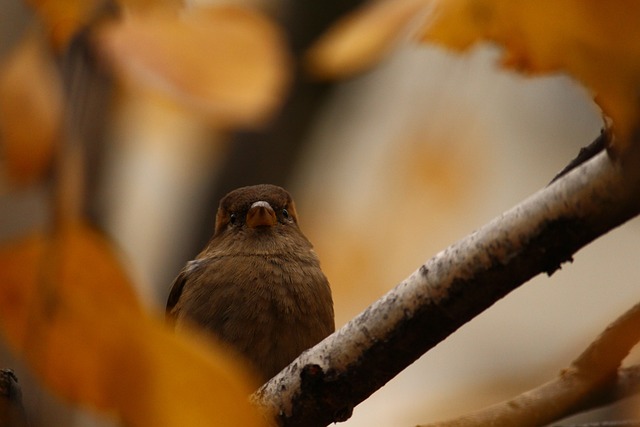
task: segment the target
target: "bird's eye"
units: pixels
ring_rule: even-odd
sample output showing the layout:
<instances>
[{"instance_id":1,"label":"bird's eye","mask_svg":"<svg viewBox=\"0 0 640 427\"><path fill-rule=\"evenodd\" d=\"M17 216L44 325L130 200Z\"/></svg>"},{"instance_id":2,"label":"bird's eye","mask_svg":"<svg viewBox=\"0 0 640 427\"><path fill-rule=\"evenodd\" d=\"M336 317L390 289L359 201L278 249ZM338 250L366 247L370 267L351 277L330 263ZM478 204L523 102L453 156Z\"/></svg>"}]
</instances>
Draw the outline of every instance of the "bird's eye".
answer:
<instances>
[{"instance_id":1,"label":"bird's eye","mask_svg":"<svg viewBox=\"0 0 640 427\"><path fill-rule=\"evenodd\" d=\"M282 212L282 214L285 219L289 219L290 218L289 213L287 209L283 209Z\"/></svg>"},{"instance_id":2,"label":"bird's eye","mask_svg":"<svg viewBox=\"0 0 640 427\"><path fill-rule=\"evenodd\" d=\"M237 215L235 214L231 214L229 218L229 220L230 224L234 224L235 223L237 219Z\"/></svg>"}]
</instances>

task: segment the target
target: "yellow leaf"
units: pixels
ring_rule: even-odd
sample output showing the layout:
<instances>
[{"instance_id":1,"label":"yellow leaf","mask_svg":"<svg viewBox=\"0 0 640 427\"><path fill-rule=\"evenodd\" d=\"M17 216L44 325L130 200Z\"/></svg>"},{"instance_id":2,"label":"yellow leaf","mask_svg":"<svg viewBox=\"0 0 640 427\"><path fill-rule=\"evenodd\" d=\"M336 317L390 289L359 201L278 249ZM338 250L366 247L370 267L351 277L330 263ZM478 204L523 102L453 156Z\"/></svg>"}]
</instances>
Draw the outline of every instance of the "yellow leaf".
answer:
<instances>
[{"instance_id":1,"label":"yellow leaf","mask_svg":"<svg viewBox=\"0 0 640 427\"><path fill-rule=\"evenodd\" d=\"M9 177L18 184L29 184L41 178L50 164L54 148L54 142L59 136L62 113L62 93L58 75L41 41L35 34L31 33L21 42L0 69L0 132L2 136L2 149Z\"/></svg>"},{"instance_id":2,"label":"yellow leaf","mask_svg":"<svg viewBox=\"0 0 640 427\"><path fill-rule=\"evenodd\" d=\"M289 75L285 44L278 29L264 17L248 9L230 6L192 8L180 16L169 13L131 14L122 21L105 27L98 40L100 46L117 71L131 84L167 94L184 105L204 114L216 123L223 125L260 125L280 103Z\"/></svg>"},{"instance_id":3,"label":"yellow leaf","mask_svg":"<svg viewBox=\"0 0 640 427\"><path fill-rule=\"evenodd\" d=\"M27 361L44 382L59 395L76 403L109 411L131 426L263 426L262 419L247 401L253 385L241 368L217 349L173 333L161 321L146 314L139 304L108 243L97 233L84 224L67 224L48 239L41 235L35 235L0 248L0 322L4 334L15 351Z\"/></svg>"},{"instance_id":4,"label":"yellow leaf","mask_svg":"<svg viewBox=\"0 0 640 427\"><path fill-rule=\"evenodd\" d=\"M424 29L423 40L442 43L455 49L465 49L480 40L493 41L505 47L503 63L520 71L533 73L566 71L594 92L597 102L608 116L612 118L619 141L627 141L632 134L637 131L640 109L637 94L640 89L640 25L640 2L625 0L612 0L604 2L595 0L561 0L545 1L523 0L449 0L438 1L434 21Z\"/></svg>"},{"instance_id":5,"label":"yellow leaf","mask_svg":"<svg viewBox=\"0 0 640 427\"><path fill-rule=\"evenodd\" d=\"M431 0L392 0L374 2L342 19L314 44L307 54L306 60L310 70L314 75L324 78L341 78L363 71L382 59L397 43L401 35L406 32L408 24L422 13Z\"/></svg>"},{"instance_id":6,"label":"yellow leaf","mask_svg":"<svg viewBox=\"0 0 640 427\"><path fill-rule=\"evenodd\" d=\"M176 11L180 9L183 5L183 0L118 0L118 4L124 9L138 13L143 12L149 12L155 9L163 8L166 10L172 10Z\"/></svg>"}]
</instances>

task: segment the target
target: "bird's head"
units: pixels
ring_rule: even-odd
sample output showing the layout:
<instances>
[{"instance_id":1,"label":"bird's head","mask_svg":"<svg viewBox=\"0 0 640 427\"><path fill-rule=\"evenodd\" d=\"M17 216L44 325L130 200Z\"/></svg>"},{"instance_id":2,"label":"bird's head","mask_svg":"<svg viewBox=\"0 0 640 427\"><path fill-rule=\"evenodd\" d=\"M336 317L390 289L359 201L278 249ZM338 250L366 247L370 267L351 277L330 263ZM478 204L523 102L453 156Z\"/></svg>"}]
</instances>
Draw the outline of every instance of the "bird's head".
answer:
<instances>
[{"instance_id":1,"label":"bird's head","mask_svg":"<svg viewBox=\"0 0 640 427\"><path fill-rule=\"evenodd\" d=\"M220 202L216 218L215 232L214 237L240 230L249 231L253 230L259 232L279 227L292 228L298 229L297 221L297 215L292 197L286 190L278 186L266 184L258 185L239 188L227 194Z\"/></svg>"}]
</instances>

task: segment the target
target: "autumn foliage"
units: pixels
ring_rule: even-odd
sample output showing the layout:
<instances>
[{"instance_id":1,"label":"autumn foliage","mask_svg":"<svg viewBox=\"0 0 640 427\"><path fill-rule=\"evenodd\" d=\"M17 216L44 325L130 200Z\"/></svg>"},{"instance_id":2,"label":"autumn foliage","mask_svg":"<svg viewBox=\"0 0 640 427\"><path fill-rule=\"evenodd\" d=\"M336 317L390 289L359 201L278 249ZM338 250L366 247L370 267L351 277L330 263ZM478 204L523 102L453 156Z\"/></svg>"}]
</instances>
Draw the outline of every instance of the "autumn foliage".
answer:
<instances>
[{"instance_id":1,"label":"autumn foliage","mask_svg":"<svg viewBox=\"0 0 640 427\"><path fill-rule=\"evenodd\" d=\"M562 0L558 1L508 0L384 0L370 4L344 19L323 37L309 53L308 61L314 73L326 77L340 77L364 70L383 58L406 35L425 43L436 43L458 51L468 50L480 42L496 43L503 48L502 65L525 74L568 73L592 91L597 102L607 117L611 118L623 144L636 129L639 112L636 94L639 70L640 35L637 29L640 7L635 1L617 0L604 3L593 0Z\"/></svg>"},{"instance_id":2,"label":"autumn foliage","mask_svg":"<svg viewBox=\"0 0 640 427\"><path fill-rule=\"evenodd\" d=\"M164 324L161 316L142 307L109 239L90 227L81 216L63 214L49 230L39 231L3 244L0 250L0 325L3 337L49 388L72 403L109 412L131 426L220 425L261 425L265 422L245 397L256 387L247 373L214 344L205 344L191 336L176 336ZM293 66L279 27L260 12L237 6L183 8L178 2L119 0L116 14L108 13L102 1L28 0L38 23L0 67L0 128L6 173L17 188L40 181L65 162L57 162L69 135L64 123L70 101L54 59L61 57L78 34L88 30L90 47L116 80L119 90L151 93L218 129L259 126L269 121L284 100ZM638 130L640 111L637 94L640 71L640 5L632 1L559 0L555 1L509 0L379 0L342 19L315 44L304 59L311 74L325 78L344 78L372 67L407 37L461 51L485 40L503 47L502 65L526 74L568 73L593 92L596 101L613 124L618 149L627 147Z\"/></svg>"}]
</instances>

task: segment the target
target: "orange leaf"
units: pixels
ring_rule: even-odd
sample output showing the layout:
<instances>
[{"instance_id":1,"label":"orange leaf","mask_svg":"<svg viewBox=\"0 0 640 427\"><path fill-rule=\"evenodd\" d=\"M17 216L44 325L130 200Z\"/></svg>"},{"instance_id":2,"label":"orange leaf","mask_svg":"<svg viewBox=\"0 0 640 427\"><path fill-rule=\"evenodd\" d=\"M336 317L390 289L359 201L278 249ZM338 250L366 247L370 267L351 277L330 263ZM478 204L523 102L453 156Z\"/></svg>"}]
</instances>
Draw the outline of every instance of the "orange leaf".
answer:
<instances>
[{"instance_id":1,"label":"orange leaf","mask_svg":"<svg viewBox=\"0 0 640 427\"><path fill-rule=\"evenodd\" d=\"M51 240L38 234L0 248L0 321L4 333L13 347L57 394L79 404L112 411L130 426L201 426L262 425L262 420L246 399L253 388L242 370L219 351L170 332L162 322L145 314L109 246L99 234L82 224L65 225Z\"/></svg>"},{"instance_id":2,"label":"orange leaf","mask_svg":"<svg viewBox=\"0 0 640 427\"><path fill-rule=\"evenodd\" d=\"M62 92L58 75L39 38L30 33L19 45L0 70L0 128L2 135L3 150L9 175L17 184L29 184L41 178L50 164L54 148L54 142L59 135L62 115Z\"/></svg>"},{"instance_id":3,"label":"orange leaf","mask_svg":"<svg viewBox=\"0 0 640 427\"><path fill-rule=\"evenodd\" d=\"M640 68L640 3L626 0L612 0L605 2L594 0L558 0L550 1L518 0L450 0L438 2L434 21L424 29L424 40L439 42L456 49L465 49L477 41L486 40L497 42L506 48L503 59L504 65L526 72L543 72L566 71L595 92L597 102L608 116L612 118L616 132L624 142L637 130L640 111L637 94L640 89L638 82Z\"/></svg>"},{"instance_id":4,"label":"orange leaf","mask_svg":"<svg viewBox=\"0 0 640 427\"><path fill-rule=\"evenodd\" d=\"M105 27L98 40L101 47L117 70L133 85L168 94L182 104L208 116L215 122L225 125L256 125L265 120L279 104L288 78L288 59L284 53L286 49L280 33L274 25L255 12L238 7L227 6L191 9L181 16L169 13L133 14L122 21Z\"/></svg>"},{"instance_id":5,"label":"orange leaf","mask_svg":"<svg viewBox=\"0 0 640 427\"><path fill-rule=\"evenodd\" d=\"M397 43L401 35L406 32L408 24L422 12L431 1L427 0L391 0L372 3L342 19L311 48L307 55L307 62L311 72L319 77L328 78L341 78L363 71L382 59Z\"/></svg>"}]
</instances>

